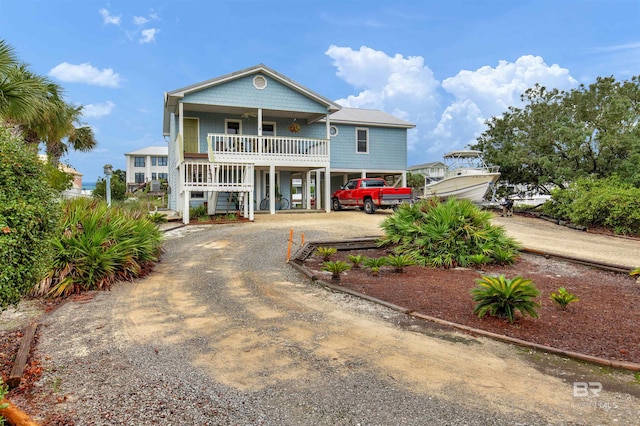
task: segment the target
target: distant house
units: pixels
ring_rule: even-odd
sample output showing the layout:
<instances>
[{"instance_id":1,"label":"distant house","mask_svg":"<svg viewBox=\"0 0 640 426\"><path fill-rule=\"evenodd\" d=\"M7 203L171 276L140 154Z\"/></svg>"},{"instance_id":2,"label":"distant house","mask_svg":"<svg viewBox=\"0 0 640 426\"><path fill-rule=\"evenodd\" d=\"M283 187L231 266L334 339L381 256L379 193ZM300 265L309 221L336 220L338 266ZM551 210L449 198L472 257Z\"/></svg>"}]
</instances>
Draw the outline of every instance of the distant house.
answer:
<instances>
[{"instance_id":1,"label":"distant house","mask_svg":"<svg viewBox=\"0 0 640 426\"><path fill-rule=\"evenodd\" d=\"M161 180L168 181L168 146L150 146L131 152L125 153L126 161L126 173L127 191L132 192L146 183L153 180Z\"/></svg>"},{"instance_id":2,"label":"distant house","mask_svg":"<svg viewBox=\"0 0 640 426\"><path fill-rule=\"evenodd\" d=\"M58 169L63 172L72 177L71 186L69 189L63 191L62 195L67 198L73 198L85 195L87 195L82 193L82 187L83 175L78 171L69 165L61 163L58 164ZM39 154L38 157L43 162L48 162L48 158L46 154Z\"/></svg>"},{"instance_id":3,"label":"distant house","mask_svg":"<svg viewBox=\"0 0 640 426\"><path fill-rule=\"evenodd\" d=\"M164 93L163 135L169 140L169 208L180 212L186 224L189 220L189 208L194 202L206 203L210 214L229 209L229 203L252 221L257 209L274 214L280 208L319 209L330 212L332 192L353 177L382 177L393 183L406 185L407 149L407 130L416 126L382 111L344 108L264 65L263 64Z\"/></svg>"},{"instance_id":4,"label":"distant house","mask_svg":"<svg viewBox=\"0 0 640 426\"><path fill-rule=\"evenodd\" d=\"M444 163L439 161L437 162L433 162L415 165L408 168L407 171L414 174L421 174L431 180L439 180L443 178L446 171L446 167Z\"/></svg>"}]
</instances>

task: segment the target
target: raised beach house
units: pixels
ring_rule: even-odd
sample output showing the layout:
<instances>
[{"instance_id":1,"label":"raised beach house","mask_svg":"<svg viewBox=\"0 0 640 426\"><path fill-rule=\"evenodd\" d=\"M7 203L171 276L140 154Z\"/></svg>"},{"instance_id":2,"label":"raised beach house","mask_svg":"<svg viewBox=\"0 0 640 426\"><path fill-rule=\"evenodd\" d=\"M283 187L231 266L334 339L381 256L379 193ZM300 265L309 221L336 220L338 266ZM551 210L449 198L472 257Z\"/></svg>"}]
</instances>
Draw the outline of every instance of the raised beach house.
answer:
<instances>
[{"instance_id":1,"label":"raised beach house","mask_svg":"<svg viewBox=\"0 0 640 426\"><path fill-rule=\"evenodd\" d=\"M330 212L332 192L353 177L383 177L392 185L406 185L407 133L414 125L382 111L350 108L344 108L264 65L256 66L165 93L163 131L168 147L169 208L180 212L185 223L189 222L189 207L195 202L206 203L210 214L231 209L240 211L252 221L256 210L262 210L273 214L282 209L318 209Z\"/></svg>"}]
</instances>

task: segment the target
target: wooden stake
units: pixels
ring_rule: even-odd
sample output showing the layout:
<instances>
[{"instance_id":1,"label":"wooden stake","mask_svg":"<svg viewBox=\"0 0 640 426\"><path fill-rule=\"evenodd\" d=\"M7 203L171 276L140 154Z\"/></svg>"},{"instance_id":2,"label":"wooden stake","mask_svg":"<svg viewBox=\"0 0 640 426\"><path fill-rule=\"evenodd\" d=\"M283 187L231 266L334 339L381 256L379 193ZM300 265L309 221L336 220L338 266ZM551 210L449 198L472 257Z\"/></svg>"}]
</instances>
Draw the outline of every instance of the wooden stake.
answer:
<instances>
[{"instance_id":1,"label":"wooden stake","mask_svg":"<svg viewBox=\"0 0 640 426\"><path fill-rule=\"evenodd\" d=\"M8 380L7 381L7 385L11 390L19 385L26 366L31 345L38 325L36 322L32 322L27 328L23 337Z\"/></svg>"},{"instance_id":2,"label":"wooden stake","mask_svg":"<svg viewBox=\"0 0 640 426\"><path fill-rule=\"evenodd\" d=\"M288 262L290 258L291 249L292 245L293 232L293 228L290 229L290 234L288 243L287 256L286 261Z\"/></svg>"}]
</instances>

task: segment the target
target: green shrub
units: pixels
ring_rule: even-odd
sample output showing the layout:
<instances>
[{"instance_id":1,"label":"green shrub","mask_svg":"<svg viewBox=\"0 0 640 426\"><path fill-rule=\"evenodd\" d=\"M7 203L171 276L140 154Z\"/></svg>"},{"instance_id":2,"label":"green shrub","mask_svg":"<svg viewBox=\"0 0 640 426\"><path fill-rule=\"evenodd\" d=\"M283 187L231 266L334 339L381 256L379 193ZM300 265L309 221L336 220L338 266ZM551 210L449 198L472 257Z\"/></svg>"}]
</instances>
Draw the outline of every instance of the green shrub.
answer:
<instances>
[{"instance_id":1,"label":"green shrub","mask_svg":"<svg viewBox=\"0 0 640 426\"><path fill-rule=\"evenodd\" d=\"M380 270L383 266L387 265L388 259L387 257L380 257L378 258L366 258L363 262L363 267L370 269L373 275L376 276L378 275Z\"/></svg>"},{"instance_id":2,"label":"green shrub","mask_svg":"<svg viewBox=\"0 0 640 426\"><path fill-rule=\"evenodd\" d=\"M36 296L65 296L82 291L108 289L112 283L118 280L128 280L144 275L158 259L162 249L162 233L144 212L133 213L117 208L108 208L105 202L93 199L79 198L66 203L60 234L52 243L55 254L50 268L45 277L31 292Z\"/></svg>"},{"instance_id":3,"label":"green shrub","mask_svg":"<svg viewBox=\"0 0 640 426\"><path fill-rule=\"evenodd\" d=\"M154 223L158 224L162 223L166 223L168 221L166 215L163 214L158 212L153 212L155 213L149 213L149 220Z\"/></svg>"},{"instance_id":4,"label":"green shrub","mask_svg":"<svg viewBox=\"0 0 640 426\"><path fill-rule=\"evenodd\" d=\"M387 264L394 267L394 272L399 273L403 273L405 267L417 264L416 263L414 256L409 254L391 254L386 257L387 259Z\"/></svg>"},{"instance_id":5,"label":"green shrub","mask_svg":"<svg viewBox=\"0 0 640 426\"><path fill-rule=\"evenodd\" d=\"M362 255L348 255L348 259L352 264L354 268L359 268L361 263L366 259L366 256Z\"/></svg>"},{"instance_id":6,"label":"green shrub","mask_svg":"<svg viewBox=\"0 0 640 426\"><path fill-rule=\"evenodd\" d=\"M329 261L330 257L331 256L337 253L337 249L332 247L327 247L321 246L316 249L316 254L322 257L324 262Z\"/></svg>"},{"instance_id":7,"label":"green shrub","mask_svg":"<svg viewBox=\"0 0 640 426\"><path fill-rule=\"evenodd\" d=\"M196 220L201 220L203 219L208 220L209 218L208 210L206 205L202 204L195 207L191 207L189 213L190 218Z\"/></svg>"},{"instance_id":8,"label":"green shrub","mask_svg":"<svg viewBox=\"0 0 640 426\"><path fill-rule=\"evenodd\" d=\"M550 299L560 306L563 311L570 303L580 301L574 294L568 292L564 287L560 287L557 293L553 292L550 296Z\"/></svg>"},{"instance_id":9,"label":"green shrub","mask_svg":"<svg viewBox=\"0 0 640 426\"><path fill-rule=\"evenodd\" d=\"M332 273L332 279L336 281L340 281L340 274L351 269L351 266L347 263L343 261L327 261L323 263L323 270L327 271Z\"/></svg>"},{"instance_id":10,"label":"green shrub","mask_svg":"<svg viewBox=\"0 0 640 426\"><path fill-rule=\"evenodd\" d=\"M17 304L33 285L42 279L52 255L50 241L55 235L61 210L58 199L60 194L48 185L46 168L43 162L20 140L12 136L6 128L0 126L0 311L13 304Z\"/></svg>"},{"instance_id":11,"label":"green shrub","mask_svg":"<svg viewBox=\"0 0 640 426\"><path fill-rule=\"evenodd\" d=\"M471 264L496 262L511 263L519 256L519 246L513 239L507 236L503 228L490 224L491 213L481 210L470 201L451 198L443 203L431 199L412 204L402 205L395 213L384 220L381 225L385 235L379 241L380 246L393 245L395 254L411 255L420 266L448 267L467 266Z\"/></svg>"},{"instance_id":12,"label":"green shrub","mask_svg":"<svg viewBox=\"0 0 640 426\"><path fill-rule=\"evenodd\" d=\"M615 176L604 179L581 178L566 189L557 189L552 192L552 199L543 205L543 211L555 218L566 220L579 225L590 227L603 227L608 228L619 234L640 235L640 189L624 183Z\"/></svg>"},{"instance_id":13,"label":"green shrub","mask_svg":"<svg viewBox=\"0 0 640 426\"><path fill-rule=\"evenodd\" d=\"M484 276L480 279L476 280L477 287L471 290L473 301L477 302L473 312L480 317L484 317L487 313L493 316L498 316L508 319L510 323L514 323L516 310L524 316L528 315L534 318L538 317L536 309L541 306L532 300L540 294L530 279L525 279L519 276L512 279L506 279L504 275L496 277Z\"/></svg>"}]
</instances>

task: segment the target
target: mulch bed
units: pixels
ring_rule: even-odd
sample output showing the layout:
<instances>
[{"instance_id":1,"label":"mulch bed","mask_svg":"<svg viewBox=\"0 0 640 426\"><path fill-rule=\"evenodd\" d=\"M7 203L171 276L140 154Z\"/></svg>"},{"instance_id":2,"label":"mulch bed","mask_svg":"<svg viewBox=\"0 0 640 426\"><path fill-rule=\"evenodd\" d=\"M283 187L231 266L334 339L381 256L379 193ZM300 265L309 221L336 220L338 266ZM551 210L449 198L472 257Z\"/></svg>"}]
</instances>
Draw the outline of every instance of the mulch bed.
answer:
<instances>
[{"instance_id":1,"label":"mulch bed","mask_svg":"<svg viewBox=\"0 0 640 426\"><path fill-rule=\"evenodd\" d=\"M487 331L567 351L571 351L611 360L640 363L640 334L637 329L640 322L640 286L633 277L623 273L607 272L576 264L524 253L515 264L510 266L488 265L478 269L442 269L413 266L405 268L405 273L394 273L390 267L384 267L376 278L368 269L353 269L342 274L339 285L403 307L419 313ZM520 276L531 279L541 293L536 300L542 306L538 309L539 319L518 316L513 325L504 319L487 316L480 318L473 314L474 304L470 292L482 274L493 275L502 274L509 278ZM552 292L557 292L561 286L581 299L562 310L549 297ZM347 261L348 254L362 254L369 257L380 257L388 254L384 249L340 251L330 259ZM326 281L331 281L330 274L322 270L322 258L314 254L304 264Z\"/></svg>"}]
</instances>

